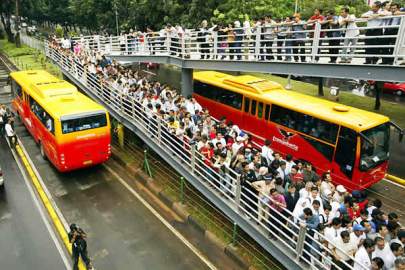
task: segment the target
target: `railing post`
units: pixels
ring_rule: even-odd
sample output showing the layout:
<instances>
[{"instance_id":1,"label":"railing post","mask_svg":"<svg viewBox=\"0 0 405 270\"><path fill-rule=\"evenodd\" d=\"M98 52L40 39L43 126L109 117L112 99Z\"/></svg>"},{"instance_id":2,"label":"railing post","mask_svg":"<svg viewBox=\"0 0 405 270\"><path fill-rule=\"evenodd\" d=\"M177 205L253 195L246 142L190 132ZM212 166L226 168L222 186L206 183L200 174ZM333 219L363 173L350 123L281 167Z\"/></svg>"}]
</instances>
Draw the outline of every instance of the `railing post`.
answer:
<instances>
[{"instance_id":1,"label":"railing post","mask_svg":"<svg viewBox=\"0 0 405 270\"><path fill-rule=\"evenodd\" d=\"M218 49L218 36L217 32L213 32L213 42L214 42L213 46L214 44L213 49L213 59L217 59L218 58L219 60L219 57L217 53L218 52L217 47Z\"/></svg>"},{"instance_id":2,"label":"railing post","mask_svg":"<svg viewBox=\"0 0 405 270\"><path fill-rule=\"evenodd\" d=\"M186 50L185 49L185 33L182 33L184 34L180 37L181 47L181 58L184 59L185 59Z\"/></svg>"},{"instance_id":3,"label":"railing post","mask_svg":"<svg viewBox=\"0 0 405 270\"><path fill-rule=\"evenodd\" d=\"M238 232L237 227L237 223L233 223L232 238L232 245L235 246L237 242Z\"/></svg>"},{"instance_id":4,"label":"railing post","mask_svg":"<svg viewBox=\"0 0 405 270\"><path fill-rule=\"evenodd\" d=\"M145 171L149 176L150 177L152 178L153 177L149 164L147 157L147 151L145 148L144 153L144 161L143 166Z\"/></svg>"},{"instance_id":5,"label":"railing post","mask_svg":"<svg viewBox=\"0 0 405 270\"><path fill-rule=\"evenodd\" d=\"M159 117L157 117L158 131L158 142L159 146L161 144L162 134L162 119Z\"/></svg>"},{"instance_id":6,"label":"railing post","mask_svg":"<svg viewBox=\"0 0 405 270\"><path fill-rule=\"evenodd\" d=\"M195 143L190 143L191 151L190 150L191 154L191 173L194 174L195 170L196 153L196 147Z\"/></svg>"},{"instance_id":7,"label":"railing post","mask_svg":"<svg viewBox=\"0 0 405 270\"><path fill-rule=\"evenodd\" d=\"M235 202L239 212L240 208L241 194L241 176L242 175L238 174L236 180L237 180L236 183L235 198Z\"/></svg>"},{"instance_id":8,"label":"railing post","mask_svg":"<svg viewBox=\"0 0 405 270\"><path fill-rule=\"evenodd\" d=\"M311 58L312 60L310 61L314 63L317 55L318 55L319 44L320 42L321 24L317 22L316 21L313 36L312 45Z\"/></svg>"},{"instance_id":9,"label":"railing post","mask_svg":"<svg viewBox=\"0 0 405 270\"><path fill-rule=\"evenodd\" d=\"M110 48L109 49L112 54L113 51L113 42L112 41L113 37L111 35L109 38L109 46Z\"/></svg>"},{"instance_id":10,"label":"railing post","mask_svg":"<svg viewBox=\"0 0 405 270\"><path fill-rule=\"evenodd\" d=\"M181 177L180 180L180 201L183 205L184 201L184 194L185 182L184 177Z\"/></svg>"},{"instance_id":11,"label":"railing post","mask_svg":"<svg viewBox=\"0 0 405 270\"><path fill-rule=\"evenodd\" d=\"M297 257L295 258L300 259L301 255L302 256L304 248L305 243L305 239L307 230L307 227L305 223L300 223L300 225L297 242L296 251Z\"/></svg>"},{"instance_id":12,"label":"railing post","mask_svg":"<svg viewBox=\"0 0 405 270\"><path fill-rule=\"evenodd\" d=\"M258 60L259 60L260 56L260 52L261 38L262 27L260 26L258 26L255 34L255 59Z\"/></svg>"},{"instance_id":13,"label":"railing post","mask_svg":"<svg viewBox=\"0 0 405 270\"><path fill-rule=\"evenodd\" d=\"M129 54L128 47L128 36L126 35L124 35L125 41L125 55L128 55Z\"/></svg>"},{"instance_id":14,"label":"railing post","mask_svg":"<svg viewBox=\"0 0 405 270\"><path fill-rule=\"evenodd\" d=\"M401 53L401 48L404 47L405 47L405 16L401 16L401 21L398 29L396 41L395 46L393 51L393 55L392 55L394 58L393 64L396 65L398 64L398 58L400 58L399 54ZM405 50L404 48L404 52L405 54Z\"/></svg>"}]
</instances>

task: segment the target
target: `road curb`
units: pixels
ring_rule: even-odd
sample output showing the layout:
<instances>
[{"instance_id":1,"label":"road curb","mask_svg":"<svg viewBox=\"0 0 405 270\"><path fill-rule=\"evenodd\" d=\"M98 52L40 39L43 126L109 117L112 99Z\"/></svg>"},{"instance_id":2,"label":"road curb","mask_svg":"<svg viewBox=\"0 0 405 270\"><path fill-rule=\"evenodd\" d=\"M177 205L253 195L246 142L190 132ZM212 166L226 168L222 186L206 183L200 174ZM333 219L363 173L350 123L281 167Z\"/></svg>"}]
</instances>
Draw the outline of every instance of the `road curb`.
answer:
<instances>
[{"instance_id":1,"label":"road curb","mask_svg":"<svg viewBox=\"0 0 405 270\"><path fill-rule=\"evenodd\" d=\"M178 215L188 224L203 234L205 239L215 246L231 259L244 269L254 270L255 268L247 261L242 258L237 252L237 247L226 243L219 239L215 234L208 230L186 210L185 206L179 202L171 200L167 195L163 193L163 188L157 185L155 181L146 174L140 169L133 168L133 167L123 161L120 156L114 153L114 147L112 153L112 158L135 175L136 180L142 182L140 183L145 183L145 187L161 199L164 204L169 207Z\"/></svg>"},{"instance_id":2,"label":"road curb","mask_svg":"<svg viewBox=\"0 0 405 270\"><path fill-rule=\"evenodd\" d=\"M394 182L403 186L405 186L405 179L399 178L399 177L388 174L386 174L385 178L389 180Z\"/></svg>"}]
</instances>

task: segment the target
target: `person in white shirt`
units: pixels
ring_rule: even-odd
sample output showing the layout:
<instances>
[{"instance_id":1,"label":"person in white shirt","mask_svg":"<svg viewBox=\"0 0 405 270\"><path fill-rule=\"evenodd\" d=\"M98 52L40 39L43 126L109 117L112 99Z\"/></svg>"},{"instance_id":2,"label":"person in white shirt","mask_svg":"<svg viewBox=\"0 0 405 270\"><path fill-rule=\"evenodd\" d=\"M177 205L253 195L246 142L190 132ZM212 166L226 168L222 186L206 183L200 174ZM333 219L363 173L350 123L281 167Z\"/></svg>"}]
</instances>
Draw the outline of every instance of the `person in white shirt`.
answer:
<instances>
[{"instance_id":1,"label":"person in white shirt","mask_svg":"<svg viewBox=\"0 0 405 270\"><path fill-rule=\"evenodd\" d=\"M394 263L395 267L395 270L404 270L405 268L405 257L404 256L396 258Z\"/></svg>"},{"instance_id":2,"label":"person in white shirt","mask_svg":"<svg viewBox=\"0 0 405 270\"><path fill-rule=\"evenodd\" d=\"M280 167L277 169L277 173L280 178L282 178L284 184L285 182L285 177L287 176L286 169L286 163L285 161L281 161L280 163Z\"/></svg>"},{"instance_id":3,"label":"person in white shirt","mask_svg":"<svg viewBox=\"0 0 405 270\"><path fill-rule=\"evenodd\" d=\"M236 139L236 140L232 145L232 156L235 157L238 152L243 145L244 138L240 136L239 135Z\"/></svg>"},{"instance_id":4,"label":"person in white shirt","mask_svg":"<svg viewBox=\"0 0 405 270\"><path fill-rule=\"evenodd\" d=\"M362 15L362 18L367 18L367 29L365 35L366 35L365 44L366 45L365 52L366 55L379 55L382 49L374 46L382 45L383 39L377 38L372 38L373 37L378 37L383 35L383 28L380 27L384 25L384 20L380 19L382 17L386 15L381 9L381 2L376 2L372 5L370 10ZM374 56L367 56L365 64L376 64L379 58ZM372 37L368 39L367 37Z\"/></svg>"},{"instance_id":5,"label":"person in white shirt","mask_svg":"<svg viewBox=\"0 0 405 270\"><path fill-rule=\"evenodd\" d=\"M344 229L341 226L341 220L338 218L333 218L332 222L330 227L326 227L324 230L324 235L325 239L332 243L336 241L340 234ZM331 249L333 248L331 244L327 246Z\"/></svg>"},{"instance_id":6,"label":"person in white shirt","mask_svg":"<svg viewBox=\"0 0 405 270\"><path fill-rule=\"evenodd\" d=\"M373 253L372 254L372 258L379 257L384 260L384 269L390 269L392 268L394 263L395 257L388 243L386 243L382 237L376 237L375 241L376 245L376 247Z\"/></svg>"},{"instance_id":7,"label":"person in white shirt","mask_svg":"<svg viewBox=\"0 0 405 270\"><path fill-rule=\"evenodd\" d=\"M270 147L271 143L271 141L266 139L264 145L263 144L261 154L263 158L267 161L267 164L272 164L270 163L274 160L273 151Z\"/></svg>"},{"instance_id":8,"label":"person in white shirt","mask_svg":"<svg viewBox=\"0 0 405 270\"><path fill-rule=\"evenodd\" d=\"M326 191L327 190L331 191L332 193L335 191L335 187L333 183L332 182L331 174L329 172L325 172L322 176L322 180L320 188L320 195L322 199L323 199L327 198Z\"/></svg>"},{"instance_id":9,"label":"person in white shirt","mask_svg":"<svg viewBox=\"0 0 405 270\"><path fill-rule=\"evenodd\" d=\"M375 244L373 240L370 239L366 239L363 244L356 253L355 256L355 261L353 269L356 270L362 270L366 269L364 268L365 266L367 270L371 268L371 255L375 248Z\"/></svg>"},{"instance_id":10,"label":"person in white shirt","mask_svg":"<svg viewBox=\"0 0 405 270\"><path fill-rule=\"evenodd\" d=\"M6 135L8 139L11 146L14 146L17 142L15 133L12 127L12 119L10 118L5 126L5 129Z\"/></svg>"},{"instance_id":11,"label":"person in white shirt","mask_svg":"<svg viewBox=\"0 0 405 270\"><path fill-rule=\"evenodd\" d=\"M5 124L6 116L5 118L6 110L4 109L4 105L0 105L0 136L3 136L4 132Z\"/></svg>"},{"instance_id":12,"label":"person in white shirt","mask_svg":"<svg viewBox=\"0 0 405 270\"><path fill-rule=\"evenodd\" d=\"M335 246L332 250L334 258L334 262L337 266L342 268L343 269L348 269L349 266L351 266L351 258L348 256L354 256L358 248L356 244L352 239L349 232L345 230L340 233L340 236L336 238L334 242Z\"/></svg>"},{"instance_id":13,"label":"person in white shirt","mask_svg":"<svg viewBox=\"0 0 405 270\"><path fill-rule=\"evenodd\" d=\"M286 175L289 175L291 172L291 168L295 165L297 164L293 161L293 158L291 154L287 154L286 157L286 161L285 159L286 164L286 168L285 171Z\"/></svg>"},{"instance_id":14,"label":"person in white shirt","mask_svg":"<svg viewBox=\"0 0 405 270\"><path fill-rule=\"evenodd\" d=\"M352 228L351 237L356 243L359 248L361 246L363 242L366 238L365 232L366 230L363 226L359 224L355 224Z\"/></svg>"},{"instance_id":15,"label":"person in white shirt","mask_svg":"<svg viewBox=\"0 0 405 270\"><path fill-rule=\"evenodd\" d=\"M341 10L341 14L338 19L338 20L340 27L345 29L344 34L345 39L344 40L344 46L341 52L342 55L340 63L350 63L352 59L350 56L351 54L352 56L355 50L354 46L356 46L360 32L355 21L356 19L355 15L351 14L349 14L350 11L348 7L343 7ZM348 52L349 56L346 55Z\"/></svg>"},{"instance_id":16,"label":"person in white shirt","mask_svg":"<svg viewBox=\"0 0 405 270\"><path fill-rule=\"evenodd\" d=\"M218 147L216 146L218 142L222 144L223 147L227 146L226 145L226 141L223 136L223 134L219 133L217 133L216 136L216 138L215 138L211 141L216 149Z\"/></svg>"}]
</instances>

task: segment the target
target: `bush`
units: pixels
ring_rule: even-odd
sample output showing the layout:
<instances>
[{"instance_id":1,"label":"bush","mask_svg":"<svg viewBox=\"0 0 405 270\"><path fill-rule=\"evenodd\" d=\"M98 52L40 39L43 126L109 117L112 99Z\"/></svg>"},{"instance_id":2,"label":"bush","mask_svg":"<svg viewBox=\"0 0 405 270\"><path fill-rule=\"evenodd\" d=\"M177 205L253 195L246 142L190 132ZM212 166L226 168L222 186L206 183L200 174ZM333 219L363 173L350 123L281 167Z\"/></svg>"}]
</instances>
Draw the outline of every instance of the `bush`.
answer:
<instances>
[{"instance_id":1,"label":"bush","mask_svg":"<svg viewBox=\"0 0 405 270\"><path fill-rule=\"evenodd\" d=\"M64 37L64 31L63 27L59 24L57 24L55 28L55 34L57 38L61 38Z\"/></svg>"}]
</instances>

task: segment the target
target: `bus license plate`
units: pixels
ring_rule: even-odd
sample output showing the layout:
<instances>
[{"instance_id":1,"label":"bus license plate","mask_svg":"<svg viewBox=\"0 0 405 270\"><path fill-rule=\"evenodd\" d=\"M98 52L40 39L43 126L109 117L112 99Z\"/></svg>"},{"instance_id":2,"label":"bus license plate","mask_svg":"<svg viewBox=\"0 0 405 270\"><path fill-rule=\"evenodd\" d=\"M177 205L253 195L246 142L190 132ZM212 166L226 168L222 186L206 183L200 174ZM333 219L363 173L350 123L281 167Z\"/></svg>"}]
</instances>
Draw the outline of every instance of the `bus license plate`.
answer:
<instances>
[{"instance_id":1,"label":"bus license plate","mask_svg":"<svg viewBox=\"0 0 405 270\"><path fill-rule=\"evenodd\" d=\"M92 164L92 160L88 160L83 162L84 165L88 165Z\"/></svg>"}]
</instances>

